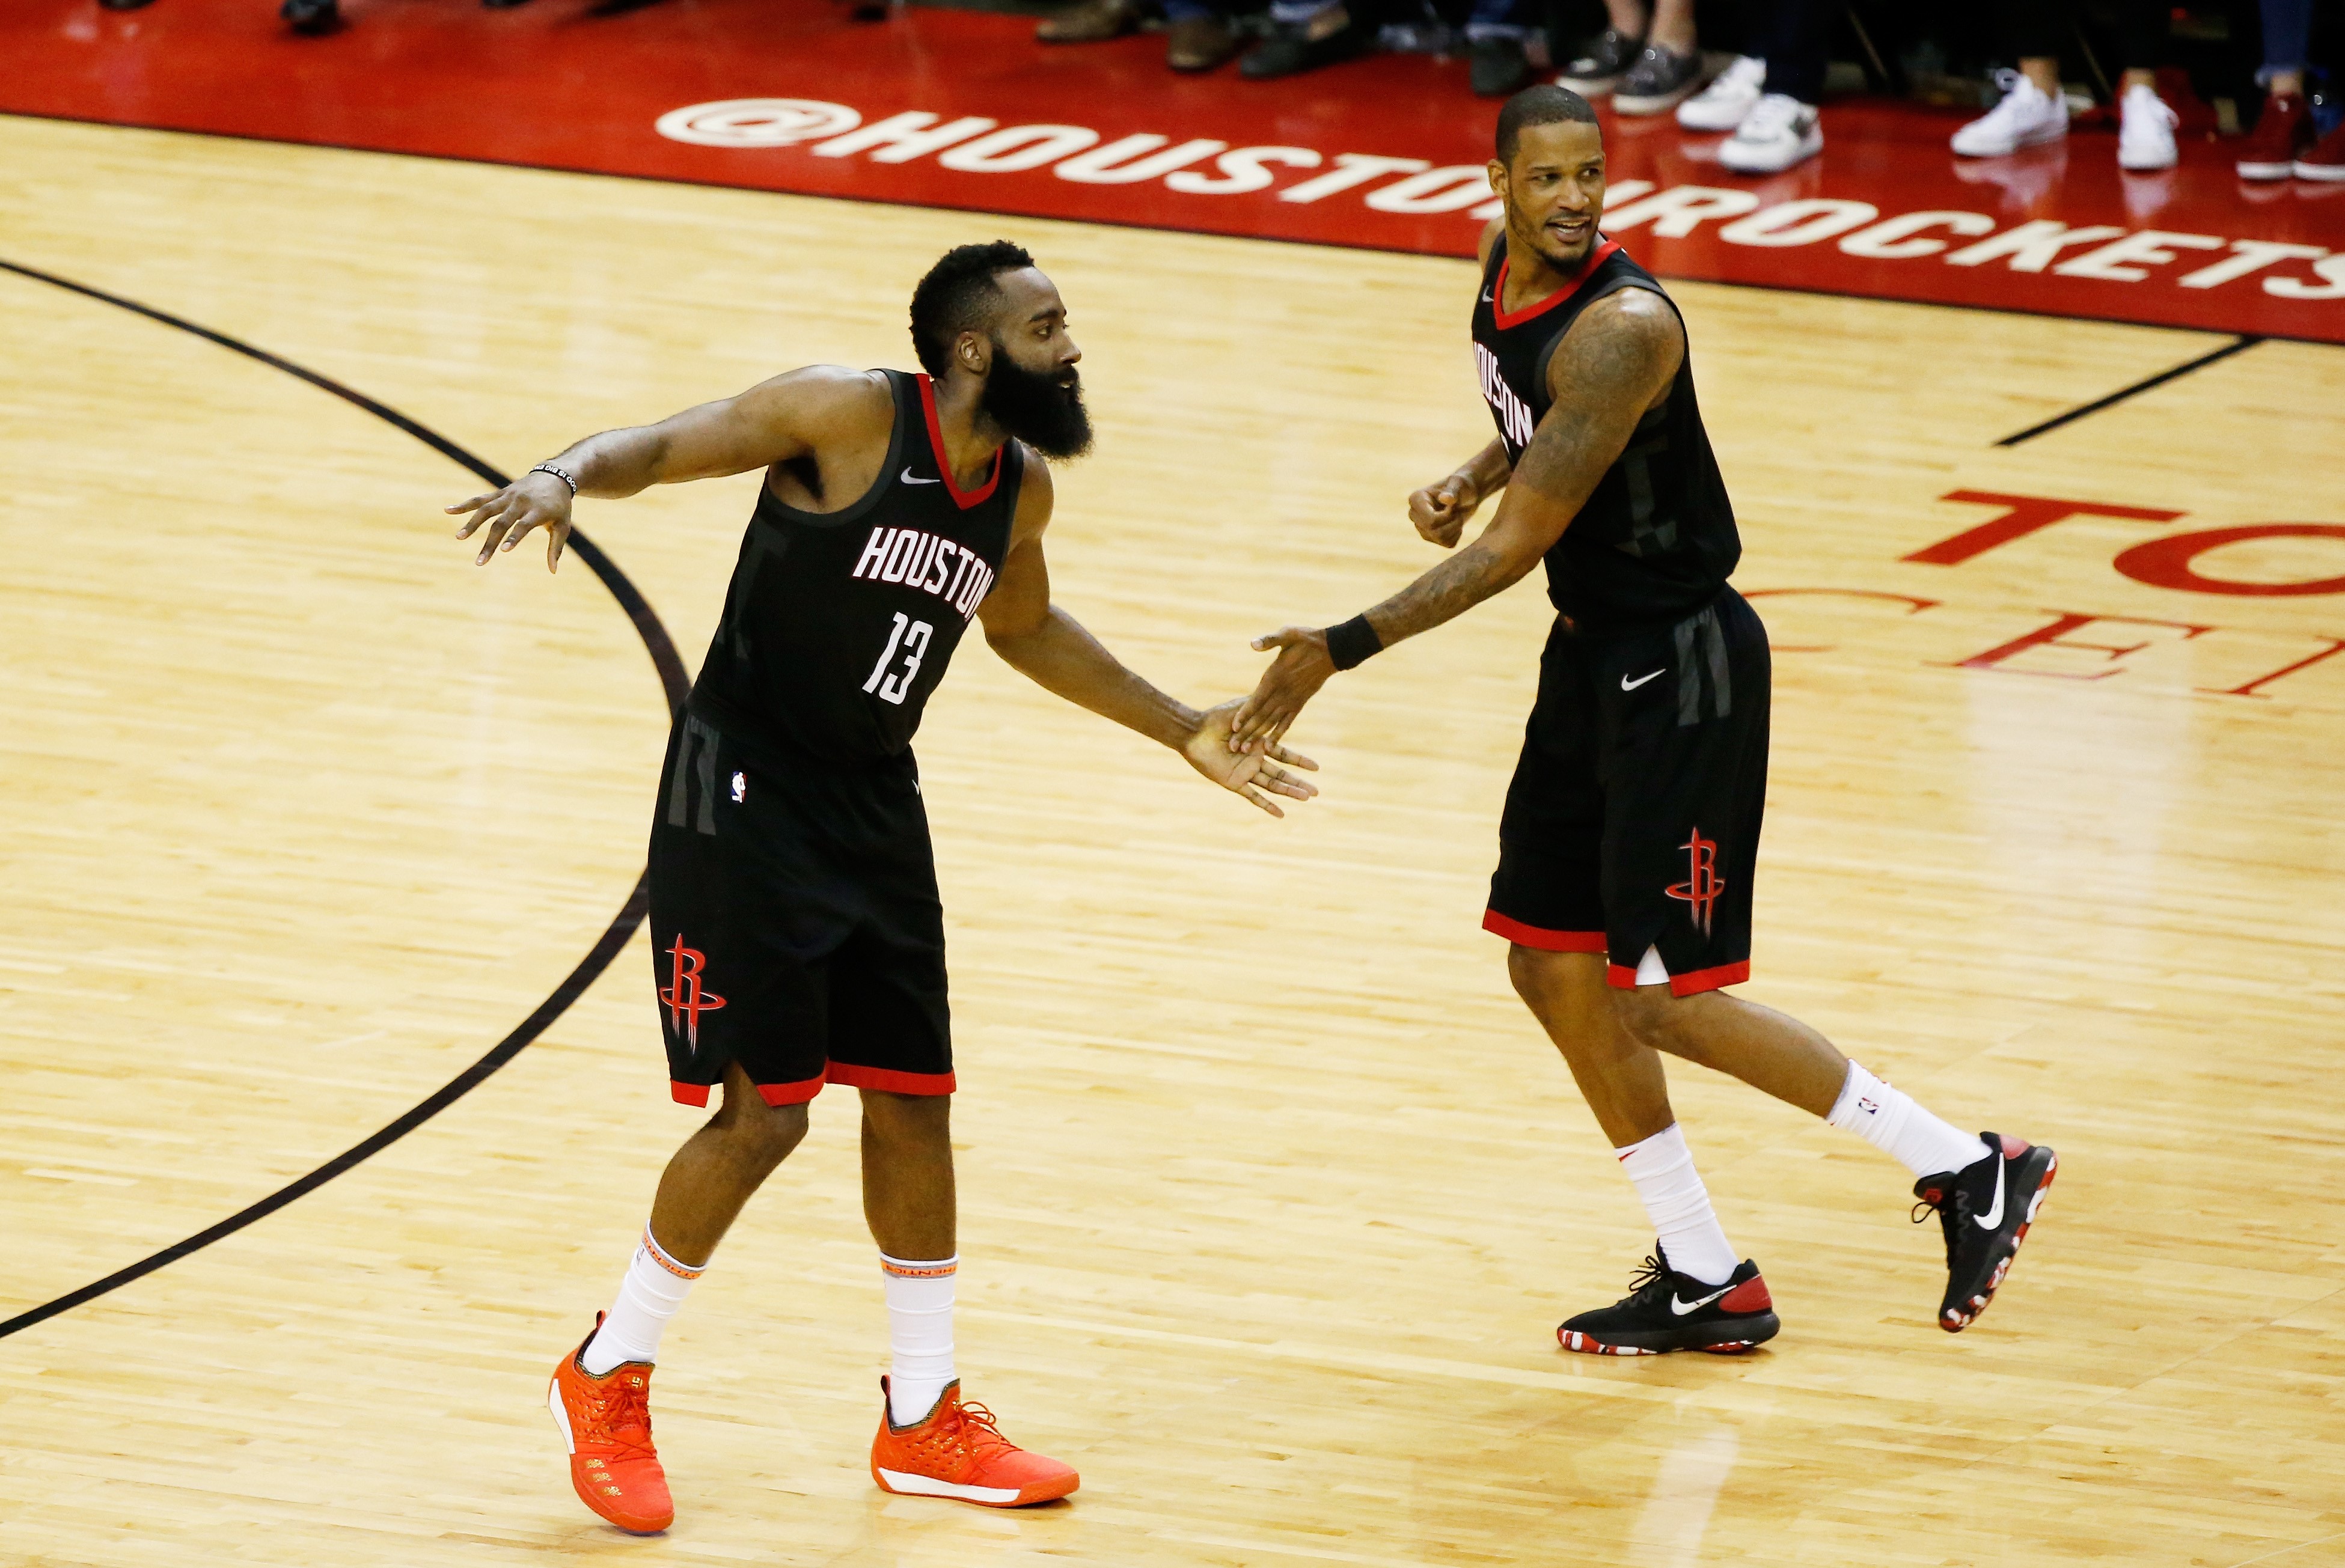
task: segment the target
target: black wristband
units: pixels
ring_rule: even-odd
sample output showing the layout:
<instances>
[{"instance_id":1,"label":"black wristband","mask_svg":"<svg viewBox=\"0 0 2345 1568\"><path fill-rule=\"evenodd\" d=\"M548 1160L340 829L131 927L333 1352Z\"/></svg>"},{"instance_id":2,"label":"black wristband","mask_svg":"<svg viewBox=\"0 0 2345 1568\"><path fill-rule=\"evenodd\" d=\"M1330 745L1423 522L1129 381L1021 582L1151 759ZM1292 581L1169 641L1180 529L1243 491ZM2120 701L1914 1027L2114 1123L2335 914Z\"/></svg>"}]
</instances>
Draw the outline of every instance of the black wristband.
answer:
<instances>
[{"instance_id":1,"label":"black wristband","mask_svg":"<svg viewBox=\"0 0 2345 1568\"><path fill-rule=\"evenodd\" d=\"M1337 670L1350 670L1383 650L1384 643L1365 615L1362 614L1325 629L1325 633L1331 660Z\"/></svg>"}]
</instances>

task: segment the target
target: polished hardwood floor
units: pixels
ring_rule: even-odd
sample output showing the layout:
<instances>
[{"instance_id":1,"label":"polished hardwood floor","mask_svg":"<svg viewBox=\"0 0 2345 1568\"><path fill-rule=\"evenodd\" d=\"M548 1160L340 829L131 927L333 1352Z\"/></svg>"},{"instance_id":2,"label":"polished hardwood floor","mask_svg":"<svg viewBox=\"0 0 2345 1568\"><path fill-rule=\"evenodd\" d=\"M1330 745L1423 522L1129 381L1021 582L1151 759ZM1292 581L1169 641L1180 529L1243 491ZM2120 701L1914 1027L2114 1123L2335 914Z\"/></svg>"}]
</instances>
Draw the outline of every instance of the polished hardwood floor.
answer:
<instances>
[{"instance_id":1,"label":"polished hardwood floor","mask_svg":"<svg viewBox=\"0 0 2345 1568\"><path fill-rule=\"evenodd\" d=\"M665 1098L642 939L536 1046L429 1126L275 1217L97 1301L0 1341L0 1560L26 1565L604 1562L883 1564L2307 1564L2345 1562L2345 1102L2339 1094L2345 655L2256 683L2345 637L2340 594L2196 591L2121 552L2173 534L2272 521L2345 523L2345 351L2272 341L2014 448L1996 440L2222 344L2187 333L1690 285L1678 291L1749 550L1741 574L1779 645L1772 787L1751 996L1797 1012L1954 1119L2055 1143L2064 1172L2009 1287L1972 1332L1936 1331L1937 1237L1907 1225L1904 1173L1871 1149L1731 1084L1680 1070L1675 1098L1731 1236L1765 1265L1787 1327L1751 1358L1605 1361L1557 1351L1554 1321L1618 1294L1650 1239L1629 1189L1477 925L1546 608L1530 586L1333 684L1294 736L1325 764L1323 799L1273 823L969 649L920 740L950 920L962 1076L963 1370L1013 1436L1083 1469L1071 1503L1014 1516L878 1493L864 1471L885 1327L853 1181L852 1098L836 1090L671 1330L657 1397L680 1522L662 1541L620 1538L577 1507L542 1406L545 1371L607 1299L662 1161L695 1120ZM1 651L0 1318L48 1300L236 1211L421 1099L534 1008L600 934L635 881L666 721L632 626L586 571L472 570L436 510L474 483L412 438L286 375L117 309L0 273ZM1030 244L1071 298L1102 440L1060 481L1059 596L1142 671L1197 699L1250 685L1254 632L1350 613L1425 563L1399 501L1487 438L1463 339L1470 268L1449 260L1017 220L0 117L0 254L245 339L359 389L505 467L811 360L903 364L909 285L944 246L1003 233ZM715 621L754 479L586 507L582 517L695 659ZM2269 586L2336 576L2337 534L2292 533L2210 548L2198 578ZM2186 514L2072 517L1948 564L1901 560L2010 510L1954 491Z\"/></svg>"}]
</instances>

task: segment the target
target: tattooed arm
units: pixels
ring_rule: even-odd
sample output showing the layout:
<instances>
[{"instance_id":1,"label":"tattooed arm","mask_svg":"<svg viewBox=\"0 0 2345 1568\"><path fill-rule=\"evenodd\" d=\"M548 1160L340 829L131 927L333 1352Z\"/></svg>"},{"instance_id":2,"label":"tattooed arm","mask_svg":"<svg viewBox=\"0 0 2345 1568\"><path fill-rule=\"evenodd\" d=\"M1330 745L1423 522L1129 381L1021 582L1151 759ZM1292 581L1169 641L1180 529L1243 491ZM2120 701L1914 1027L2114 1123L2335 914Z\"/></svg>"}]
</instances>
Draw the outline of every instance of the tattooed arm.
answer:
<instances>
[{"instance_id":1,"label":"tattooed arm","mask_svg":"<svg viewBox=\"0 0 2345 1568\"><path fill-rule=\"evenodd\" d=\"M1551 357L1548 383L1552 403L1515 469L1496 517L1474 541L1364 615L1367 641L1358 657L1436 627L1518 582L1552 548L1622 451L1645 411L1664 399L1685 354L1683 330L1670 304L1649 290L1631 288L1609 296L1583 312ZM1237 717L1231 744L1247 750L1277 740L1337 666L1329 652L1329 630L1292 626L1254 641L1256 650L1280 650Z\"/></svg>"}]
</instances>

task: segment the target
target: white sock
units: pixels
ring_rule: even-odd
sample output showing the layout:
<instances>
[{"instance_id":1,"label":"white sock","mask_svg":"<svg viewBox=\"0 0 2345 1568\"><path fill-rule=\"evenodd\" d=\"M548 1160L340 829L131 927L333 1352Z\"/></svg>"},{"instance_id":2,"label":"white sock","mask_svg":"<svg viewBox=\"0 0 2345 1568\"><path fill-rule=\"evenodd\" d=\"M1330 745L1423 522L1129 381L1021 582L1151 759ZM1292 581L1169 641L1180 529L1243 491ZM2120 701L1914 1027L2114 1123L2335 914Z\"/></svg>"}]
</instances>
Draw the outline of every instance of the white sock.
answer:
<instances>
[{"instance_id":1,"label":"white sock","mask_svg":"<svg viewBox=\"0 0 2345 1568\"><path fill-rule=\"evenodd\" d=\"M891 1366L888 1403L891 1421L899 1426L914 1423L929 1413L944 1390L957 1376L953 1346L952 1314L958 1257L931 1261L897 1259L883 1253L880 1258L890 1331Z\"/></svg>"},{"instance_id":2,"label":"white sock","mask_svg":"<svg viewBox=\"0 0 2345 1568\"><path fill-rule=\"evenodd\" d=\"M683 1265L657 1245L647 1225L614 1304L581 1356L586 1372L599 1378L626 1361L656 1361L661 1333L706 1268Z\"/></svg>"},{"instance_id":3,"label":"white sock","mask_svg":"<svg viewBox=\"0 0 2345 1568\"><path fill-rule=\"evenodd\" d=\"M1954 1128L1851 1059L1843 1087L1827 1120L1833 1127L1855 1133L1907 1166L1916 1178L1964 1168L1992 1152L1980 1137Z\"/></svg>"},{"instance_id":4,"label":"white sock","mask_svg":"<svg viewBox=\"0 0 2345 1568\"><path fill-rule=\"evenodd\" d=\"M1654 1225L1668 1264L1674 1270L1713 1286L1725 1283L1741 1261L1721 1230L1703 1183L1694 1167L1680 1125L1673 1123L1661 1132L1615 1151Z\"/></svg>"}]
</instances>

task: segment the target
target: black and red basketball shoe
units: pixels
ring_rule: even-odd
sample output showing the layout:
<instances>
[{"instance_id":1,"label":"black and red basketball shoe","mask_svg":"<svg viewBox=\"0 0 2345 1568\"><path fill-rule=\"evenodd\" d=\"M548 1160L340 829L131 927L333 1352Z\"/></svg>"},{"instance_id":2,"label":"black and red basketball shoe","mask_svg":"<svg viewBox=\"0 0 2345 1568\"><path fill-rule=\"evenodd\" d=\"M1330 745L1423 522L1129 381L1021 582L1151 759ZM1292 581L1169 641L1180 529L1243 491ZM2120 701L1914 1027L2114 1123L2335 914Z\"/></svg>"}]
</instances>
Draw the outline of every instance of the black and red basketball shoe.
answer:
<instances>
[{"instance_id":1,"label":"black and red basketball shoe","mask_svg":"<svg viewBox=\"0 0 2345 1568\"><path fill-rule=\"evenodd\" d=\"M2054 1180L2058 1163L2053 1150L2011 1137L1984 1131L1980 1136L1993 1152L1959 1171L1924 1177L1914 1184L1916 1224L1932 1209L1938 1213L1945 1236L1949 1280L1937 1321L1948 1333L1962 1331L1984 1312L2007 1272Z\"/></svg>"},{"instance_id":2,"label":"black and red basketball shoe","mask_svg":"<svg viewBox=\"0 0 2345 1568\"><path fill-rule=\"evenodd\" d=\"M1581 1313L1566 1320L1557 1330L1559 1344L1567 1351L1606 1355L1650 1355L1692 1350L1721 1354L1741 1353L1771 1339L1780 1331L1780 1320L1772 1310L1770 1293L1754 1261L1745 1259L1724 1284L1711 1285L1670 1269L1660 1243L1632 1280L1632 1292L1615 1305Z\"/></svg>"}]
</instances>

